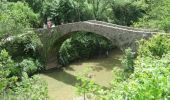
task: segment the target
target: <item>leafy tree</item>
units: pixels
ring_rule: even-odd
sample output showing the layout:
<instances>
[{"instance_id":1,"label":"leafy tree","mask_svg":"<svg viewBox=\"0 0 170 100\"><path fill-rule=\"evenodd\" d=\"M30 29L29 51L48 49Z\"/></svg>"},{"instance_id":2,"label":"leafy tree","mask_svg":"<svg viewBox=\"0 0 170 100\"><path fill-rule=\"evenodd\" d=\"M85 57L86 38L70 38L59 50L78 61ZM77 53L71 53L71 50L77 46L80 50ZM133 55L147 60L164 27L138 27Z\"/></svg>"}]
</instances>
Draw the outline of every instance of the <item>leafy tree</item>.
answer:
<instances>
[{"instance_id":1,"label":"leafy tree","mask_svg":"<svg viewBox=\"0 0 170 100\"><path fill-rule=\"evenodd\" d=\"M121 25L129 26L133 24L133 23L138 21L138 19L142 17L144 13L144 11L136 4L132 2L126 2L128 1L124 2L126 1L120 2L120 1L118 2L117 0L115 1L114 1L112 5L113 13L113 17L114 23Z\"/></svg>"},{"instance_id":2,"label":"leafy tree","mask_svg":"<svg viewBox=\"0 0 170 100\"><path fill-rule=\"evenodd\" d=\"M18 63L14 62L11 58L6 50L2 50L0 54L0 95L1 99L5 100L14 99L30 99L28 100L37 99L45 100L48 98L47 87L46 83L39 78L40 77L34 76L31 78L28 77L27 73L29 74L37 69L36 65L35 64L32 60L22 60L24 61L19 64L21 66L19 67L18 66L17 67ZM21 79L20 76L15 76L17 75L16 73L20 74L21 75ZM21 67L22 71L20 68Z\"/></svg>"},{"instance_id":3,"label":"leafy tree","mask_svg":"<svg viewBox=\"0 0 170 100\"><path fill-rule=\"evenodd\" d=\"M20 63L13 61L6 50L2 49L6 48L14 54L18 54L15 56L19 56L19 53L23 52L27 53L26 55L32 55L33 56L35 52L35 46L37 46L36 38L30 34L21 34L25 32L25 29L34 26L37 20L37 16L27 4L22 2L8 2L5 0L1 0L0 3L0 28L1 26L0 32L1 44L0 63L0 98L4 100L15 99L28 99L27 97L32 100L33 99L39 99L43 100L47 99L47 87L45 83L39 79L34 76L33 78L28 78L27 73L30 75L38 70L42 67L39 62L40 61L29 58L31 59L25 59ZM12 45L15 48L11 48ZM22 59L26 57L24 54L24 56ZM6 43L9 45L4 45ZM34 52L33 55L32 54L31 52ZM8 36L8 35L12 35L13 36ZM17 48L22 48L20 49ZM22 72L27 72L25 73ZM22 78L20 77L23 76Z\"/></svg>"},{"instance_id":4,"label":"leafy tree","mask_svg":"<svg viewBox=\"0 0 170 100\"><path fill-rule=\"evenodd\" d=\"M13 91L11 93L7 93L5 96L1 96L5 99L12 99L10 98L18 100L19 99L24 99L33 100L33 99L40 100L46 100L50 99L48 97L48 91L46 82L44 81L39 77L35 75L30 78L28 77L27 73L23 72L22 75L21 82L17 82L16 84L17 85L13 87Z\"/></svg>"},{"instance_id":5,"label":"leafy tree","mask_svg":"<svg viewBox=\"0 0 170 100\"><path fill-rule=\"evenodd\" d=\"M4 92L12 87L17 80L17 77L9 77L11 73L11 71L15 68L15 64L13 60L11 60L11 57L7 54L9 53L5 51L7 50L2 50L0 54L0 95Z\"/></svg>"},{"instance_id":6,"label":"leafy tree","mask_svg":"<svg viewBox=\"0 0 170 100\"><path fill-rule=\"evenodd\" d=\"M28 57L34 58L34 59L38 58L38 57L40 53L38 51L40 47L41 49L42 45L37 35L33 33L25 33L27 34L22 34L21 36L21 34L13 36L10 36L1 40L0 43L0 50L5 49L7 50L14 60L17 60L22 59Z\"/></svg>"},{"instance_id":7,"label":"leafy tree","mask_svg":"<svg viewBox=\"0 0 170 100\"><path fill-rule=\"evenodd\" d=\"M1 99L6 100L12 100L10 99L16 100L20 99L24 100L22 99L33 100L33 99L40 100L46 100L50 99L48 97L48 93L47 86L46 82L45 82L37 76L35 76L35 75L30 78L29 78L27 74L23 72L22 75L22 81L16 82L14 86L13 84L10 90L5 92L4 90L2 95L1 93L0 95Z\"/></svg>"},{"instance_id":8,"label":"leafy tree","mask_svg":"<svg viewBox=\"0 0 170 100\"><path fill-rule=\"evenodd\" d=\"M32 8L35 13L38 13L42 10L43 6L43 2L46 0L8 0L6 1L13 2L18 2L19 1L28 3L29 7Z\"/></svg>"},{"instance_id":9,"label":"leafy tree","mask_svg":"<svg viewBox=\"0 0 170 100\"><path fill-rule=\"evenodd\" d=\"M149 0L143 4L148 6L145 7L145 9L146 15L142 18L141 18L139 22L135 24L135 26L140 27L149 28L158 29L165 30L167 32L169 31L170 23L170 1L168 0Z\"/></svg>"},{"instance_id":10,"label":"leafy tree","mask_svg":"<svg viewBox=\"0 0 170 100\"><path fill-rule=\"evenodd\" d=\"M0 2L0 25L1 29L0 30L0 34L1 36L5 34L18 34L23 33L24 29L27 28L31 27L37 20L37 15L28 7L29 6L21 2L14 3L4 2Z\"/></svg>"},{"instance_id":11,"label":"leafy tree","mask_svg":"<svg viewBox=\"0 0 170 100\"><path fill-rule=\"evenodd\" d=\"M112 10L111 9L112 0L87 0L90 6L91 4L92 8L93 16L94 16L96 20L100 20L107 21L110 19L110 15Z\"/></svg>"},{"instance_id":12,"label":"leafy tree","mask_svg":"<svg viewBox=\"0 0 170 100\"><path fill-rule=\"evenodd\" d=\"M43 17L44 22L46 22L48 18L51 18L52 20L55 24L59 24L67 22L71 22L71 21L76 19L74 17L76 16L75 9L73 6L72 2L69 1L71 0L56 0L52 1L45 1L43 7L44 7L42 12L41 14Z\"/></svg>"},{"instance_id":13,"label":"leafy tree","mask_svg":"<svg viewBox=\"0 0 170 100\"><path fill-rule=\"evenodd\" d=\"M45 21L48 17L51 17L54 23L57 24L65 23L70 22L80 21L96 19L98 20L102 20L109 21L112 8L111 10L111 0L101 1L103 0L91 0L93 1L85 0L56 0L52 1L48 1L44 2L44 8L42 14L42 15L44 18Z\"/></svg>"}]
</instances>

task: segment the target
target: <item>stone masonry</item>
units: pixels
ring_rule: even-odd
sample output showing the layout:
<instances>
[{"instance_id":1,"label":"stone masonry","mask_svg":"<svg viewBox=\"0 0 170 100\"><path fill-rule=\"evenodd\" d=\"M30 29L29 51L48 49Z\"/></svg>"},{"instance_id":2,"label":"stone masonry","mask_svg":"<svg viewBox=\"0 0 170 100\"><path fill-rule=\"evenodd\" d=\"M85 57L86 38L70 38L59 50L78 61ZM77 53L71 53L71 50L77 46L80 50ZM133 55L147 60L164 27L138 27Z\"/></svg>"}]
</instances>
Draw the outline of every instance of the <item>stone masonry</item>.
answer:
<instances>
[{"instance_id":1,"label":"stone masonry","mask_svg":"<svg viewBox=\"0 0 170 100\"><path fill-rule=\"evenodd\" d=\"M133 51L135 51L137 47L136 45L136 41L141 39L144 38L148 38L152 36L154 34L156 34L156 32L153 32L149 30L143 29L134 28L130 27L122 26L104 22L100 21L90 20L91 21L87 21L71 23L60 25L51 29L39 29L35 31L37 33L41 40L43 45L43 47L41 50L41 51L47 62L47 65L49 62L57 61L56 55L57 55L57 51L59 48L60 47L55 47L56 43L60 44L63 42L59 42L60 39L66 37L70 34L74 32L80 31L91 32L92 32L105 37L112 42L113 45L116 46L122 50L124 50L129 47L132 48ZM57 67L57 63L56 64L47 66L47 70L48 69L51 67Z\"/></svg>"}]
</instances>

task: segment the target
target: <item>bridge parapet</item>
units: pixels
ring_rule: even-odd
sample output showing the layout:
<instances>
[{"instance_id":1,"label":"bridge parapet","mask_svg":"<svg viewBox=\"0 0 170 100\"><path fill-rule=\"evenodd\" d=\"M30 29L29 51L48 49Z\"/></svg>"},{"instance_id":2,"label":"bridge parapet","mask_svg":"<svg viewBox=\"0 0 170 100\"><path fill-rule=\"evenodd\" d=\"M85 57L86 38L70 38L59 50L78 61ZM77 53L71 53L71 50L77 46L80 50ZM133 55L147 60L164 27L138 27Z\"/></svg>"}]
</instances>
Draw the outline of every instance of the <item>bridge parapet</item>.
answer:
<instances>
[{"instance_id":1,"label":"bridge parapet","mask_svg":"<svg viewBox=\"0 0 170 100\"><path fill-rule=\"evenodd\" d=\"M99 24L106 25L114 27L126 29L131 30L141 31L150 32L161 32L159 30L153 29L155 30L151 29L147 29L137 28L125 26L114 24L101 21L93 20L89 20L84 22L96 23Z\"/></svg>"}]
</instances>

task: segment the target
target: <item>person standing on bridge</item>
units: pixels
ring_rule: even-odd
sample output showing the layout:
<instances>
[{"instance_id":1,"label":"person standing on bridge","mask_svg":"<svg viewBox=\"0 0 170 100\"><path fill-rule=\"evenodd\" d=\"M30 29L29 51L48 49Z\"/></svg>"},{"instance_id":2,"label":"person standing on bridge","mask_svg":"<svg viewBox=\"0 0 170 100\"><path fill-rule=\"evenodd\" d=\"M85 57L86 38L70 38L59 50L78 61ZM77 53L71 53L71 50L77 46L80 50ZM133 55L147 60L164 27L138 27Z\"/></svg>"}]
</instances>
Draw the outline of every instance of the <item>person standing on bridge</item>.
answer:
<instances>
[{"instance_id":1,"label":"person standing on bridge","mask_svg":"<svg viewBox=\"0 0 170 100\"><path fill-rule=\"evenodd\" d=\"M50 29L52 28L52 23L50 19L47 19L47 28Z\"/></svg>"}]
</instances>

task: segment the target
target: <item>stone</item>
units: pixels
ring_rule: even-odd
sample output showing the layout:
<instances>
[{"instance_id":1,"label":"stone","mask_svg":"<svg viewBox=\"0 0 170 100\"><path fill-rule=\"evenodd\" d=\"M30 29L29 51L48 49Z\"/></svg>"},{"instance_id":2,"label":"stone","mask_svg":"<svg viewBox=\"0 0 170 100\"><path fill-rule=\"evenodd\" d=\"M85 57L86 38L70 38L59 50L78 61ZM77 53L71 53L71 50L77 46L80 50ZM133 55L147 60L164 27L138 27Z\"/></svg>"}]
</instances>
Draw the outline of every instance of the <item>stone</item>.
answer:
<instances>
[{"instance_id":1,"label":"stone","mask_svg":"<svg viewBox=\"0 0 170 100\"><path fill-rule=\"evenodd\" d=\"M75 33L73 32L79 31L92 32L105 37L112 42L113 46L115 46L123 50L127 49L129 47L135 52L137 47L136 42L137 41L143 38L148 38L157 33L150 30L142 29L135 28L131 27L122 26L100 21L90 20L92 21L87 21L70 23L59 25L50 29L38 29L34 31L39 35L41 42L42 40L43 47L40 52L44 52L40 54L45 54L41 56L44 56L47 60L47 64L49 59L53 56L57 57L57 52L60 47L62 43L69 35ZM59 46L57 47L56 45L58 44ZM57 61L57 58L56 59Z\"/></svg>"}]
</instances>

